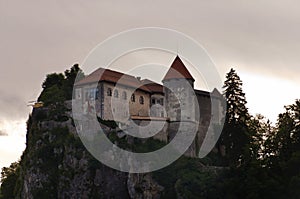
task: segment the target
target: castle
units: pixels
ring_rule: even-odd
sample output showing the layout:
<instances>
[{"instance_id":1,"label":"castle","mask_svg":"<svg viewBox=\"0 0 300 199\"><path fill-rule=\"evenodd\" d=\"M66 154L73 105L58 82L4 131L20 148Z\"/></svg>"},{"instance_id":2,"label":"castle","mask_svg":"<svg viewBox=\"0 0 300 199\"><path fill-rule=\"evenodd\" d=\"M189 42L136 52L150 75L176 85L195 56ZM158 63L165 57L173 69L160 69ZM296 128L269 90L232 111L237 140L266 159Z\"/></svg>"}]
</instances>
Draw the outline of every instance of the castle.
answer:
<instances>
[{"instance_id":1,"label":"castle","mask_svg":"<svg viewBox=\"0 0 300 199\"><path fill-rule=\"evenodd\" d=\"M205 136L209 130L210 123L216 124L220 123L220 118L222 117L221 100L222 96L216 88L211 92L193 89L195 80L188 70L179 56L176 56L168 71L162 81L162 85L147 79L143 79L108 69L100 68L96 70L75 84L74 97L83 104L83 112L86 114L93 113L104 120L114 120L129 127L129 123L133 121L138 124L142 124L148 121L156 122L154 126L160 127L159 123L164 123L164 127L159 129L163 133L156 135L159 140L170 140L175 135L165 134L167 128L175 132L179 122L186 121L196 122L198 126L196 141L198 144L203 142ZM218 108L211 109L213 103ZM194 150L190 156L196 156Z\"/></svg>"}]
</instances>

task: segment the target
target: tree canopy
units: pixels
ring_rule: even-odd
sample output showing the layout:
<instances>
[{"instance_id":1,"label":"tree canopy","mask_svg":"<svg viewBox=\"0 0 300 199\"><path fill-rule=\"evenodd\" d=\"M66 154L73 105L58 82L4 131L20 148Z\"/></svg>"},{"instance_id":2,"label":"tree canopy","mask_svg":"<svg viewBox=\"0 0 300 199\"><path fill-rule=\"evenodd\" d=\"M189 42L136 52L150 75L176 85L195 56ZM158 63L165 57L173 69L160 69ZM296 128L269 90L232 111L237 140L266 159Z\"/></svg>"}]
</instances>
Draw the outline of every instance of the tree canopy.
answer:
<instances>
[{"instance_id":1,"label":"tree canopy","mask_svg":"<svg viewBox=\"0 0 300 199\"><path fill-rule=\"evenodd\" d=\"M43 102L45 106L52 105L56 105L64 103L64 101L72 99L73 87L77 76L77 80L83 79L84 75L78 64L76 64L72 66L70 70L65 70L64 74L60 73L54 73L48 74L42 85L43 90L40 95L38 99L38 101L42 101Z\"/></svg>"}]
</instances>

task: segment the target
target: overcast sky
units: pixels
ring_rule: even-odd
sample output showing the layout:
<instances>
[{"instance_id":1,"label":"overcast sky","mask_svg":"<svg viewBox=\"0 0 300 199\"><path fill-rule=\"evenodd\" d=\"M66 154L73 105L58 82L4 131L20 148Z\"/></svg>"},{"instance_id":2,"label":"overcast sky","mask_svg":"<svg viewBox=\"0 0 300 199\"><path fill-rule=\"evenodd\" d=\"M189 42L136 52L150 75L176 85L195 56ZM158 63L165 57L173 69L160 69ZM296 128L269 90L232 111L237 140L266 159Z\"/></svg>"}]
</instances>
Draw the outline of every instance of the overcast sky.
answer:
<instances>
[{"instance_id":1,"label":"overcast sky","mask_svg":"<svg viewBox=\"0 0 300 199\"><path fill-rule=\"evenodd\" d=\"M192 37L205 48L215 63L221 77L224 78L231 67L235 68L244 82L244 88L251 113L261 113L274 121L284 105L292 104L296 98L300 98L299 80L300 69L299 65L300 61L300 20L299 3L295 1L276 1L272 0L256 1L227 0L223 1L210 0L200 1L167 0L161 1L116 1L112 0L106 1L74 1L66 0L43 2L45 1L8 1L0 0L0 52L1 62L0 85L0 138L12 136L19 137L11 143L25 143L25 122L31 109L26 106L28 101L36 99L41 90L41 86L46 74L53 72L62 72L76 63L82 63L87 54L98 44L111 35L133 28L152 26L174 29ZM22 147L7 148L2 145L0 149L0 166L6 165L21 154Z\"/></svg>"}]
</instances>

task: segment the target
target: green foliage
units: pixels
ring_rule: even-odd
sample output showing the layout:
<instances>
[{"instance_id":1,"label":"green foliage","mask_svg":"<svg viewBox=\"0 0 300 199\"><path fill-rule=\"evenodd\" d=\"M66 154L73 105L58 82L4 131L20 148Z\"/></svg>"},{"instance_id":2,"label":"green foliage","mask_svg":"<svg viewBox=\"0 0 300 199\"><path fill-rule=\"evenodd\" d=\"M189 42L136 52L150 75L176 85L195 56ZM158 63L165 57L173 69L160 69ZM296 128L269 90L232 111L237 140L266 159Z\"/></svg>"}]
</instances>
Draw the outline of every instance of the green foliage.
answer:
<instances>
[{"instance_id":1,"label":"green foliage","mask_svg":"<svg viewBox=\"0 0 300 199\"><path fill-rule=\"evenodd\" d=\"M37 121L42 121L46 119L50 120L61 121L67 121L69 118L64 114L67 110L65 106L65 101L73 99L72 98L73 87L75 80L83 79L84 75L78 65L79 64L75 64L70 70L65 70L64 74L60 73L59 74L55 73L49 74L46 78L42 85L43 90L37 100L44 103L44 108L38 108L45 111L40 111L36 108L33 112Z\"/></svg>"},{"instance_id":2,"label":"green foliage","mask_svg":"<svg viewBox=\"0 0 300 199\"><path fill-rule=\"evenodd\" d=\"M83 78L84 76L83 71L79 68L78 64L73 65L70 70L65 70L64 74L60 73L59 74L55 73L49 74L46 78L42 85L43 90L41 94L38 99L38 101L42 101L43 102L45 106L54 105L61 105L63 104L65 100L71 100L72 98L73 86L75 82L75 80L79 80Z\"/></svg>"},{"instance_id":3,"label":"green foliage","mask_svg":"<svg viewBox=\"0 0 300 199\"><path fill-rule=\"evenodd\" d=\"M63 90L65 91L66 99L67 100L71 100L72 98L73 86L76 80L77 81L78 81L84 78L84 75L81 69L80 69L78 64L74 64L72 68L71 66L71 69L64 72L65 80L63 84Z\"/></svg>"},{"instance_id":4,"label":"green foliage","mask_svg":"<svg viewBox=\"0 0 300 199\"><path fill-rule=\"evenodd\" d=\"M41 95L40 100L41 101L43 102L45 106L49 106L49 105L53 104L55 105L60 104L60 105L64 103L66 99L64 91L60 88L59 89L58 85L54 85L48 88L43 91L43 95Z\"/></svg>"},{"instance_id":5,"label":"green foliage","mask_svg":"<svg viewBox=\"0 0 300 199\"><path fill-rule=\"evenodd\" d=\"M154 151L159 149L166 145L166 143L152 138L140 139L129 136L128 135L121 138L118 137L116 131L111 131L107 136L110 141L115 144L119 147L126 150L129 150L136 153L145 153ZM129 144L128 139L132 139L133 140L131 144L130 142Z\"/></svg>"},{"instance_id":6,"label":"green foliage","mask_svg":"<svg viewBox=\"0 0 300 199\"><path fill-rule=\"evenodd\" d=\"M11 164L10 167L6 167L2 168L1 175L0 199L11 199L15 198L15 195L16 183L20 175L20 171L19 162L15 162Z\"/></svg>"},{"instance_id":7,"label":"green foliage","mask_svg":"<svg viewBox=\"0 0 300 199\"><path fill-rule=\"evenodd\" d=\"M246 161L249 155L248 151L251 141L251 137L248 123L250 119L250 116L246 107L247 102L244 94L242 90L242 82L235 70L231 69L227 75L226 80L223 87L224 89L224 96L227 102L227 107L224 127L221 135L220 142L221 145L225 145L226 149L226 155L228 163L232 166L237 166L242 164L246 164Z\"/></svg>"},{"instance_id":8,"label":"green foliage","mask_svg":"<svg viewBox=\"0 0 300 199\"><path fill-rule=\"evenodd\" d=\"M59 73L60 74L55 73L51 73L46 76L46 78L43 83L42 86L43 89L51 88L53 86L58 85L56 86L61 87L63 83L64 79L65 78L63 74Z\"/></svg>"},{"instance_id":9,"label":"green foliage","mask_svg":"<svg viewBox=\"0 0 300 199\"><path fill-rule=\"evenodd\" d=\"M255 132L251 139L250 150L254 157L256 157L247 162L247 164L239 168L233 167L228 174L222 176L223 181L218 189L219 192L223 193L223 198L300 198L299 186L300 164L299 132L300 120L300 103L298 99L295 104L286 107L285 113L280 114L276 128L272 128L269 121L265 121L263 117L259 116L252 118L249 124L251 132Z\"/></svg>"},{"instance_id":10,"label":"green foliage","mask_svg":"<svg viewBox=\"0 0 300 199\"><path fill-rule=\"evenodd\" d=\"M268 120L263 116L258 114L256 117L252 117L250 121L249 122L249 129L251 133L252 136L250 148L250 156L254 159L266 160L266 159L268 155L268 149L266 146L268 136L271 135L274 130L269 120Z\"/></svg>"},{"instance_id":11,"label":"green foliage","mask_svg":"<svg viewBox=\"0 0 300 199\"><path fill-rule=\"evenodd\" d=\"M110 128L115 129L119 126L118 125L115 121L111 120L104 120L101 118L97 116L98 122Z\"/></svg>"},{"instance_id":12,"label":"green foliage","mask_svg":"<svg viewBox=\"0 0 300 199\"><path fill-rule=\"evenodd\" d=\"M223 157L218 153L212 152L206 157L202 159L182 157L167 167L152 173L155 180L165 188L161 198L193 198L232 199L287 198L296 199L300 198L300 99L293 104L285 107L285 112L280 114L276 126L272 127L271 123L261 115L253 117L248 113L245 96L242 90L242 82L235 71L231 68L224 85L224 95L227 101L227 111L224 128L217 147L225 144L227 156ZM24 172L31 168L37 168L48 176L46 182L41 182L41 186L32 191L33 198L57 198L58 182L63 184L64 189L69 187L68 180L64 182L59 182L62 175L67 179L71 179L79 172L70 166L60 167L66 154L78 160L85 156L88 161L87 167L91 176L95 175L97 169L103 170L104 166L87 153L79 138L70 133L67 127L60 127L49 129L40 129L40 122L49 120L64 121L69 119L65 113L64 101L72 98L72 88L77 74L83 78L83 74L76 64L70 70L66 70L63 74L49 74L43 84L43 90L39 98L46 106L39 109L34 109L27 122L26 149L22 155L20 163L13 163L9 168L3 168L0 191L0 199L20 198L24 180ZM118 137L117 123L113 121L107 121L97 118L101 124L113 129L107 136L112 142L124 149L139 153L145 153L162 148L166 143L151 139L136 139L128 136ZM98 188L92 187L93 192L91 196L95 198L102 197ZM217 165L222 167L213 167Z\"/></svg>"},{"instance_id":13,"label":"green foliage","mask_svg":"<svg viewBox=\"0 0 300 199\"><path fill-rule=\"evenodd\" d=\"M217 170L209 170L203 165L199 159L194 159L183 156L169 166L157 171L153 172L153 176L156 181L165 188L163 193L162 198L177 198L178 193L182 198L209 198L215 194L216 190L214 185L217 179Z\"/></svg>"}]
</instances>

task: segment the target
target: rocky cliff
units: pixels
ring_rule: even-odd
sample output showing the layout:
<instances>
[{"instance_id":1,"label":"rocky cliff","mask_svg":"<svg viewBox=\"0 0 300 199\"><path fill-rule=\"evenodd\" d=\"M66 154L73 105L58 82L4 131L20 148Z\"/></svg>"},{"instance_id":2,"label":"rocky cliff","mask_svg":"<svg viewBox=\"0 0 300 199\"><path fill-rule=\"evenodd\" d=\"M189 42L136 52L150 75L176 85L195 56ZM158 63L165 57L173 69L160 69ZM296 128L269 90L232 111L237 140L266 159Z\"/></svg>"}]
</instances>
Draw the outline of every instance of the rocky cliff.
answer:
<instances>
[{"instance_id":1,"label":"rocky cliff","mask_svg":"<svg viewBox=\"0 0 300 199\"><path fill-rule=\"evenodd\" d=\"M209 158L202 160L195 158L183 157L167 167L156 172L141 174L132 174L118 171L105 166L97 160L86 150L78 136L71 113L70 99L72 98L72 87L76 75L80 70L76 64L71 69L66 71L65 75L59 74L49 74L43 84L43 90L38 100L44 102L44 107L34 108L27 122L26 148L19 162L6 169L5 177L2 181L0 192L0 198L36 199L71 198L129 198L140 199L145 198L149 199L162 198L205 198L210 192L205 188L217 181L218 172L207 170L203 163L211 164L215 158ZM145 153L159 149L165 145L165 139L156 140L151 138L147 139L138 139L129 136L117 129L114 121L103 121L100 118L99 123L107 136L113 143L126 150ZM186 155L194 157L197 149L195 142ZM215 189L211 189L212 194Z\"/></svg>"},{"instance_id":2,"label":"rocky cliff","mask_svg":"<svg viewBox=\"0 0 300 199\"><path fill-rule=\"evenodd\" d=\"M142 175L138 174L132 174L116 171L102 164L92 157L82 144L77 135L73 121L68 111L61 115L57 115L53 118L50 114L49 108L34 109L28 121L27 146L21 159L20 165L21 169L18 189L18 198L159 198L164 188L154 181L151 174Z\"/></svg>"},{"instance_id":3,"label":"rocky cliff","mask_svg":"<svg viewBox=\"0 0 300 199\"><path fill-rule=\"evenodd\" d=\"M89 152L85 149L77 135L72 118L67 108L65 112L61 110L60 114L54 114L50 107L44 108L34 109L27 123L28 127L26 148L20 160L18 177L15 184L14 193L15 198L24 198L28 199L43 198L131 198L141 199L144 198L150 199L159 198L186 198L186 194L190 192L198 192L202 185L195 190L193 186L198 186L201 180L200 176L204 175L214 179L215 173L205 171L206 167L199 160L186 157L182 158L166 168L156 172L143 174L133 174L116 171L102 164L91 156ZM135 144L133 140L125 137L123 141L129 146ZM104 129L112 134L116 132L103 125ZM151 143L144 143L144 145L155 145L157 142L152 140ZM118 136L112 136L111 137L118 138Z\"/></svg>"}]
</instances>

